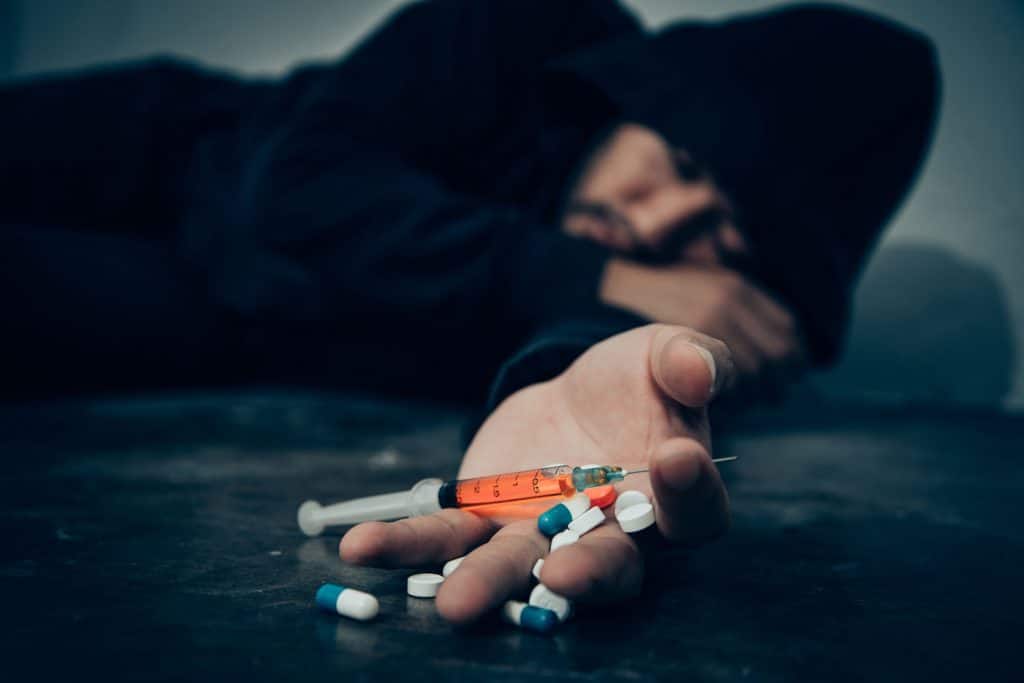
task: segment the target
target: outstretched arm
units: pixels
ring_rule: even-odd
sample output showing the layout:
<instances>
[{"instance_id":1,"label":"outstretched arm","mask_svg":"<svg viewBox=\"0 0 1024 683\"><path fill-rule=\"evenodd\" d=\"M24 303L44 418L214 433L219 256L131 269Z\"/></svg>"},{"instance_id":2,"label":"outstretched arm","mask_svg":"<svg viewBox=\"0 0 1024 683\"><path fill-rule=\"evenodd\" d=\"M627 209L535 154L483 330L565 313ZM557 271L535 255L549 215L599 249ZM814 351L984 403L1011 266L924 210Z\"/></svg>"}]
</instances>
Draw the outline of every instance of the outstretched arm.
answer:
<instances>
[{"instance_id":1,"label":"outstretched arm","mask_svg":"<svg viewBox=\"0 0 1024 683\"><path fill-rule=\"evenodd\" d=\"M733 380L733 364L724 344L683 327L649 324L596 344L556 378L526 387L505 399L483 424L466 453L459 475L469 477L525 469L555 462L577 465L599 462L651 468L650 475L631 476L625 484L653 496L659 529L666 538L688 545L705 541L723 532L728 524L727 494L711 458L711 440L705 405ZM339 553L346 563L385 566L438 564L469 553L438 593L438 609L445 618L458 623L469 622L527 588L534 561L548 554L548 540L539 533L535 519L512 521L452 509L429 516L389 523L371 522L354 527L342 540ZM625 597L638 591L643 578L643 558L632 539L611 522L584 536L578 543L553 552L543 566L541 579L550 589L575 601L602 601Z\"/></svg>"}]
</instances>

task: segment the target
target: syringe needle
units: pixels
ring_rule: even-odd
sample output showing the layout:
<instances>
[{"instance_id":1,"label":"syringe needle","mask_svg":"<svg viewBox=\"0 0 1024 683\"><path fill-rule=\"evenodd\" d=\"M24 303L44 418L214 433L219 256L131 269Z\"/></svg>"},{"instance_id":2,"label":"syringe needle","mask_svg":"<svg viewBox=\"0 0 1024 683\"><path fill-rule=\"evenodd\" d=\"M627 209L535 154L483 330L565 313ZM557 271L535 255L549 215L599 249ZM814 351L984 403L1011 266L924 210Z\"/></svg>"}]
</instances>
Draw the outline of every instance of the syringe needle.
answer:
<instances>
[{"instance_id":1,"label":"syringe needle","mask_svg":"<svg viewBox=\"0 0 1024 683\"><path fill-rule=\"evenodd\" d=\"M730 456L726 457L723 457L711 459L713 463L717 463L733 461L738 459L738 456ZM623 476L626 476L638 473L646 472L650 471L648 467L643 468L631 469L623 473Z\"/></svg>"}]
</instances>

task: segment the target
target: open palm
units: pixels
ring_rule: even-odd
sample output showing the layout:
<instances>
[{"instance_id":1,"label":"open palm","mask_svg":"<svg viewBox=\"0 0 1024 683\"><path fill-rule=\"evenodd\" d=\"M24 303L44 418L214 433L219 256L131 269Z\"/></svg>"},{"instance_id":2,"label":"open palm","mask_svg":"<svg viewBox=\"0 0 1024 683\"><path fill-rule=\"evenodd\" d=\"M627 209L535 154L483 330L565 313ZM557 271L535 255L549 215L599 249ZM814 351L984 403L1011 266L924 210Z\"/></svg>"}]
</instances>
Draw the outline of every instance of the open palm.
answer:
<instances>
[{"instance_id":1,"label":"open palm","mask_svg":"<svg viewBox=\"0 0 1024 683\"><path fill-rule=\"evenodd\" d=\"M651 473L631 476L621 487L641 490L654 498L659 529L669 539L693 544L723 532L728 520L726 492L710 459L710 436L705 405L732 377L732 364L724 344L683 327L651 325L620 334L592 347L558 378L525 388L506 399L483 424L466 453L458 476L464 478L527 469L554 463L577 465L595 463L651 468ZM470 621L527 589L534 561L548 554L548 540L538 532L535 519L538 512L552 504L549 500L540 507L499 510L483 515L455 509L392 523L369 522L355 527L341 540L341 559L356 564L411 566L442 562L470 553L437 593L437 607L444 617L455 622ZM636 545L614 524L605 524L575 543L552 554L542 569L542 582L556 592L575 600L614 599L634 593L642 582L643 562Z\"/></svg>"}]
</instances>

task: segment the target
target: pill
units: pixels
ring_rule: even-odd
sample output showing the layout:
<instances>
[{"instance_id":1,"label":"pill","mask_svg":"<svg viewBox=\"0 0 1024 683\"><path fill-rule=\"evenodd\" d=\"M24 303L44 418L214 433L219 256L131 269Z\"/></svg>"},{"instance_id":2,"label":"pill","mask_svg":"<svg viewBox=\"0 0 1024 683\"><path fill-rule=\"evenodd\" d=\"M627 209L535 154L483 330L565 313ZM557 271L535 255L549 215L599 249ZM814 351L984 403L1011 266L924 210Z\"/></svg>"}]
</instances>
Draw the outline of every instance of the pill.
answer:
<instances>
[{"instance_id":1,"label":"pill","mask_svg":"<svg viewBox=\"0 0 1024 683\"><path fill-rule=\"evenodd\" d=\"M505 603L502 609L503 618L513 624L541 633L547 633L553 630L559 622L558 616L550 609L534 606L518 601L510 600Z\"/></svg>"},{"instance_id":2,"label":"pill","mask_svg":"<svg viewBox=\"0 0 1024 683\"><path fill-rule=\"evenodd\" d=\"M581 492L560 502L544 512L538 518L538 529L546 536L550 537L566 529L573 520L587 511L591 506L591 501L589 497Z\"/></svg>"},{"instance_id":3,"label":"pill","mask_svg":"<svg viewBox=\"0 0 1024 683\"><path fill-rule=\"evenodd\" d=\"M443 583L444 579L442 575L431 573L422 573L409 576L407 580L407 594L413 597L424 598L431 598L435 597L441 584Z\"/></svg>"},{"instance_id":4,"label":"pill","mask_svg":"<svg viewBox=\"0 0 1024 683\"><path fill-rule=\"evenodd\" d=\"M568 530L558 533L551 539L550 552L553 552L558 549L576 543L580 538L579 534L574 531L566 529Z\"/></svg>"},{"instance_id":5,"label":"pill","mask_svg":"<svg viewBox=\"0 0 1024 683\"><path fill-rule=\"evenodd\" d=\"M375 617L379 611L379 604L377 599L371 594L339 585L327 583L322 585L317 591L315 599L316 605L324 611L363 621L369 620Z\"/></svg>"},{"instance_id":6,"label":"pill","mask_svg":"<svg viewBox=\"0 0 1024 683\"><path fill-rule=\"evenodd\" d=\"M655 523L655 517L653 506L649 503L640 503L642 504L633 505L626 508L617 513L616 517L623 531L630 534L634 534L650 527Z\"/></svg>"},{"instance_id":7,"label":"pill","mask_svg":"<svg viewBox=\"0 0 1024 683\"><path fill-rule=\"evenodd\" d=\"M544 563L544 559L542 558L536 561L533 567L531 573L539 582L540 578L540 573L542 569Z\"/></svg>"},{"instance_id":8,"label":"pill","mask_svg":"<svg viewBox=\"0 0 1024 683\"><path fill-rule=\"evenodd\" d=\"M614 510L616 515L622 510L636 504L651 503L646 495L639 491L635 490L627 490L619 494L615 504Z\"/></svg>"},{"instance_id":9,"label":"pill","mask_svg":"<svg viewBox=\"0 0 1024 683\"><path fill-rule=\"evenodd\" d=\"M550 610L554 612L560 622L564 622L569 616L571 612L571 604L568 599L552 591L542 584L538 584L531 592L529 599L529 605Z\"/></svg>"},{"instance_id":10,"label":"pill","mask_svg":"<svg viewBox=\"0 0 1024 683\"><path fill-rule=\"evenodd\" d=\"M617 493L614 487L609 485L586 489L586 493L590 500L592 505L600 508L604 508L609 506L616 501Z\"/></svg>"},{"instance_id":11,"label":"pill","mask_svg":"<svg viewBox=\"0 0 1024 683\"><path fill-rule=\"evenodd\" d=\"M584 535L601 524L605 521L605 515L602 509L598 507L592 507L585 513L571 522L568 529L575 532L580 536Z\"/></svg>"},{"instance_id":12,"label":"pill","mask_svg":"<svg viewBox=\"0 0 1024 683\"><path fill-rule=\"evenodd\" d=\"M445 563L442 569L442 575L445 579L453 572L456 570L463 560L464 556L455 558Z\"/></svg>"}]
</instances>

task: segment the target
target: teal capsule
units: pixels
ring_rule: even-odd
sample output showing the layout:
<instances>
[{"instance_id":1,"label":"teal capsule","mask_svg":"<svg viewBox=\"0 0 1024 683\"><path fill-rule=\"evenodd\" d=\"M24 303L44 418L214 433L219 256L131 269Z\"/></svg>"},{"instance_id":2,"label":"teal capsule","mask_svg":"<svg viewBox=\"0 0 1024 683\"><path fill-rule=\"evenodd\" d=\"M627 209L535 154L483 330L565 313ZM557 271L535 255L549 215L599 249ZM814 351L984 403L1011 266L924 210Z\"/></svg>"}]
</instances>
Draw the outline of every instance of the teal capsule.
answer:
<instances>
[{"instance_id":1,"label":"teal capsule","mask_svg":"<svg viewBox=\"0 0 1024 683\"><path fill-rule=\"evenodd\" d=\"M538 530L547 537L551 537L565 530L572 521L587 511L591 505L589 497L583 493L578 493L574 496L557 504L543 513L538 518Z\"/></svg>"},{"instance_id":2,"label":"teal capsule","mask_svg":"<svg viewBox=\"0 0 1024 683\"><path fill-rule=\"evenodd\" d=\"M559 624L558 616L552 610L530 605L517 601L507 601L503 607L502 614L505 619L514 624L539 633L549 633Z\"/></svg>"},{"instance_id":3,"label":"teal capsule","mask_svg":"<svg viewBox=\"0 0 1024 683\"><path fill-rule=\"evenodd\" d=\"M315 600L317 607L326 612L333 613L363 621L373 619L379 612L379 602L373 595L343 586L334 584L323 584L316 593Z\"/></svg>"},{"instance_id":4,"label":"teal capsule","mask_svg":"<svg viewBox=\"0 0 1024 683\"><path fill-rule=\"evenodd\" d=\"M521 626L540 633L547 633L553 630L559 624L557 615L552 611L548 609L528 605L523 608L520 616Z\"/></svg>"}]
</instances>

